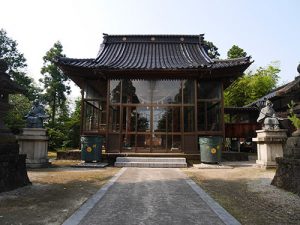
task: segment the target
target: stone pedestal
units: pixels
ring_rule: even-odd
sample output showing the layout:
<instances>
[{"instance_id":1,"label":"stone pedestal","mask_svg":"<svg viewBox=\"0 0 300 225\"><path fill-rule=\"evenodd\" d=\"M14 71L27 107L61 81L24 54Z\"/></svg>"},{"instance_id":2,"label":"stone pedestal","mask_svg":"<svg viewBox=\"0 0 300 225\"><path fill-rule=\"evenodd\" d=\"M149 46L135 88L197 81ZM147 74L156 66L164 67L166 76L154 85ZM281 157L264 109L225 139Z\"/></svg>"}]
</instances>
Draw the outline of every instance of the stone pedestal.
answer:
<instances>
[{"instance_id":1,"label":"stone pedestal","mask_svg":"<svg viewBox=\"0 0 300 225\"><path fill-rule=\"evenodd\" d=\"M283 155L283 145L285 142L287 138L286 132L287 130L280 129L278 130L257 130L257 138L253 138L253 141L257 142L257 150L258 158L255 163L259 166L263 168L275 168L277 165L276 161L276 157L282 157Z\"/></svg>"},{"instance_id":2,"label":"stone pedestal","mask_svg":"<svg viewBox=\"0 0 300 225\"><path fill-rule=\"evenodd\" d=\"M29 168L36 168L45 167L49 165L48 154L48 142L49 138L46 134L46 129L40 128L24 128L23 131L22 135L17 136L17 138L20 148L20 152L21 154L25 154L27 155L26 160L26 166Z\"/></svg>"}]
</instances>

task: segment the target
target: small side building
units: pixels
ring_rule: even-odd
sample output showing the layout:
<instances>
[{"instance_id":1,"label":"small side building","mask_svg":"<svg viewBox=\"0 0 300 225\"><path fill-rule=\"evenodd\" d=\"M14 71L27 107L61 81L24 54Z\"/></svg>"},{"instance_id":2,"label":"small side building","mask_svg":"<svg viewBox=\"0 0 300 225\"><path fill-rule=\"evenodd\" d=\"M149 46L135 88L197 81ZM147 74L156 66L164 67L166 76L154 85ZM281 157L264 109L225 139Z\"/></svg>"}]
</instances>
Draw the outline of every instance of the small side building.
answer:
<instances>
[{"instance_id":1,"label":"small side building","mask_svg":"<svg viewBox=\"0 0 300 225\"><path fill-rule=\"evenodd\" d=\"M248 68L251 63L250 57L226 60L212 59L208 56L203 35L109 35L105 34L98 55L92 59L82 59L62 58L58 59L57 64L63 71L70 78L81 88L82 98L82 106L81 135L100 135L104 137L106 153L172 153L199 154L198 138L205 136L218 136L225 137L223 91L227 87Z\"/></svg>"},{"instance_id":2,"label":"small side building","mask_svg":"<svg viewBox=\"0 0 300 225\"><path fill-rule=\"evenodd\" d=\"M291 134L295 129L293 125L291 123L287 118L289 114L289 110L288 105L289 104L293 101L294 101L296 105L294 109L294 111L299 118L300 116L300 76L298 75L294 80L283 85L273 90L269 93L256 101L246 106L249 107L260 107L266 100L270 100L273 104L273 107L279 117L283 118L284 119L280 121L281 127L288 130L288 136L292 135ZM300 75L300 72L300 64L298 67L298 71Z\"/></svg>"}]
</instances>

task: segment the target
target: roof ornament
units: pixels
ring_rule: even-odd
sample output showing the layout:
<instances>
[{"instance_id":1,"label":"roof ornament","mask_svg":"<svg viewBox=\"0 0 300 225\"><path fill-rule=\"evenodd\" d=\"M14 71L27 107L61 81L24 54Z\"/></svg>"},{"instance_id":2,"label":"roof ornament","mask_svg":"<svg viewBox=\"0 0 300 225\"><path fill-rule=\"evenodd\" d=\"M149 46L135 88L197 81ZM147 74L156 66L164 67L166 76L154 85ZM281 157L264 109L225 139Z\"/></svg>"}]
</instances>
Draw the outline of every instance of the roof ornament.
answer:
<instances>
[{"instance_id":1,"label":"roof ornament","mask_svg":"<svg viewBox=\"0 0 300 225\"><path fill-rule=\"evenodd\" d=\"M295 77L295 80L299 80L300 78L300 62L297 68L298 75Z\"/></svg>"},{"instance_id":2,"label":"roof ornament","mask_svg":"<svg viewBox=\"0 0 300 225\"><path fill-rule=\"evenodd\" d=\"M200 34L199 36L199 40L200 44L202 44L204 40L204 34Z\"/></svg>"},{"instance_id":3,"label":"roof ornament","mask_svg":"<svg viewBox=\"0 0 300 225\"><path fill-rule=\"evenodd\" d=\"M103 33L103 43L101 44L105 44L107 42L108 34L107 33Z\"/></svg>"}]
</instances>

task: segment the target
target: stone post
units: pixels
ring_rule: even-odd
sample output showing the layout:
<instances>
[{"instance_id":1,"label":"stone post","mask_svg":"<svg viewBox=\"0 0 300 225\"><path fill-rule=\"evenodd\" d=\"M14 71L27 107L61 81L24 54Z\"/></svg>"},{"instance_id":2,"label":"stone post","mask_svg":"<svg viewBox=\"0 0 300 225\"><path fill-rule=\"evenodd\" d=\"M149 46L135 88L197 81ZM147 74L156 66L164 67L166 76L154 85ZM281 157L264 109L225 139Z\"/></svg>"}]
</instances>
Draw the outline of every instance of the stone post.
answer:
<instances>
[{"instance_id":1,"label":"stone post","mask_svg":"<svg viewBox=\"0 0 300 225\"><path fill-rule=\"evenodd\" d=\"M283 145L285 142L287 138L286 132L287 130L282 129L278 129L276 130L257 130L257 137L252 139L254 140L253 141L257 142L257 151L258 159L256 160L256 164L260 167L267 169L268 168L274 168L277 166L276 161L276 157L282 157L283 155Z\"/></svg>"}]
</instances>

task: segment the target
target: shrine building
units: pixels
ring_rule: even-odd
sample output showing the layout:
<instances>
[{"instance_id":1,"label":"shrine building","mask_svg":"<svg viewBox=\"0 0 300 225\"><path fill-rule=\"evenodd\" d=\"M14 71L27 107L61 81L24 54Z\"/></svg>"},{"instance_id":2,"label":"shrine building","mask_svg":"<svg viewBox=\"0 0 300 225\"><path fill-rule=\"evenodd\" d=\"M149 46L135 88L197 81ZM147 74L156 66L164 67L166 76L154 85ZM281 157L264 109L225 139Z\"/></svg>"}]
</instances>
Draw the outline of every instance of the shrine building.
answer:
<instances>
[{"instance_id":1,"label":"shrine building","mask_svg":"<svg viewBox=\"0 0 300 225\"><path fill-rule=\"evenodd\" d=\"M170 153L199 154L198 138L209 136L225 136L224 117L223 90L227 87L247 69L251 63L250 57L222 60L209 58L203 35L104 35L97 58L87 59L59 58L57 64L67 76L81 88L82 98L81 135L99 135L105 137L105 147L106 153Z\"/></svg>"}]
</instances>

